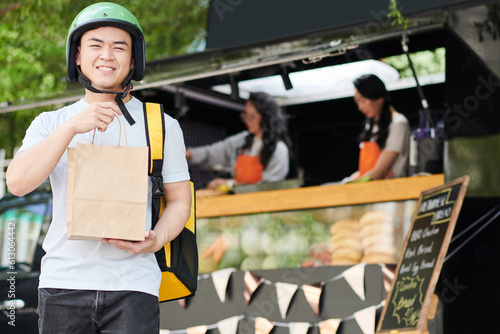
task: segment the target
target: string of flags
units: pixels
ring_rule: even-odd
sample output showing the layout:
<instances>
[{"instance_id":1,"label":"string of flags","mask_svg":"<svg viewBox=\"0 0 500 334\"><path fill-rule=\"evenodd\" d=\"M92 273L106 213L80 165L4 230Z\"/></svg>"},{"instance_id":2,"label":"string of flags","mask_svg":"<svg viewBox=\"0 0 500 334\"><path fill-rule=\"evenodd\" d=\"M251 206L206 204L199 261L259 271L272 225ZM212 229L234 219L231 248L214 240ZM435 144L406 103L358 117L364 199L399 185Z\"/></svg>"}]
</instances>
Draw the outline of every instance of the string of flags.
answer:
<instances>
[{"instance_id":1,"label":"string of flags","mask_svg":"<svg viewBox=\"0 0 500 334\"><path fill-rule=\"evenodd\" d=\"M352 315L344 318L330 319L324 320L317 323L301 322L293 322L287 323L274 321L261 317L254 317L243 315L235 316L221 320L214 324L194 326L186 329L174 330L160 330L160 334L206 334L207 330L218 329L221 334L236 334L239 321L243 320L247 318L255 323L255 334L268 334L276 327L289 327L289 334L306 334L311 327L318 327L321 334L336 334L341 323L350 320L354 319L364 334L374 334L375 324L376 310L382 307L383 303L371 306L356 312Z\"/></svg>"},{"instance_id":2,"label":"string of flags","mask_svg":"<svg viewBox=\"0 0 500 334\"><path fill-rule=\"evenodd\" d=\"M306 334L310 327L318 327L321 334L336 334L341 323L353 319L357 322L364 334L373 334L375 327L375 320L376 310L382 307L383 303L371 306L356 312L352 315L344 318L328 319L317 323L297 322L286 323L273 321L260 317L248 317L255 322L255 333L263 334L267 334L275 327L288 327L290 334Z\"/></svg>"},{"instance_id":3,"label":"string of flags","mask_svg":"<svg viewBox=\"0 0 500 334\"><path fill-rule=\"evenodd\" d=\"M221 320L214 324L198 326L180 330L161 330L159 334L204 334L209 330L217 328L221 334L235 334L237 330L239 321L246 318L255 322L255 334L267 334L275 327L288 327L291 334L305 334L310 327L318 327L321 334L336 334L341 322L354 319L364 334L374 334L376 310L382 306L383 302L358 311L352 315L341 319L328 319L318 323L298 322L282 323L259 317L252 317L240 315ZM308 303L315 314L320 316L320 300L323 287L327 284L341 279L345 280L361 300L365 301L364 278L366 264L361 263L347 269L340 274L327 280L311 284L300 285L282 282L273 282L263 278L249 271L244 273L244 288L243 295L248 306L254 293L262 284L270 285L276 288L279 309L281 317L285 319L290 303L297 291L302 290ZM221 302L225 302L227 286L232 273L237 270L233 268L227 268L207 274L200 275L198 279L212 279L217 295ZM384 287L388 291L391 287L392 280L395 276L384 264L380 264L383 276ZM178 301L182 307L186 307L185 300Z\"/></svg>"},{"instance_id":4,"label":"string of flags","mask_svg":"<svg viewBox=\"0 0 500 334\"><path fill-rule=\"evenodd\" d=\"M347 269L340 274L325 281L309 284L300 285L281 282L273 282L265 279L247 270L244 275L244 290L243 292L245 300L248 306L255 291L263 284L274 286L276 289L281 316L285 319L288 308L293 297L298 290L302 290L307 301L315 314L320 315L319 304L324 285L342 279L344 279L361 300L365 300L364 280L366 263L361 263ZM221 302L224 303L228 284L231 274L236 270L232 268L227 268L208 274L212 278L215 289ZM394 275L384 264L380 264L383 276L383 281L386 291L389 291Z\"/></svg>"}]
</instances>

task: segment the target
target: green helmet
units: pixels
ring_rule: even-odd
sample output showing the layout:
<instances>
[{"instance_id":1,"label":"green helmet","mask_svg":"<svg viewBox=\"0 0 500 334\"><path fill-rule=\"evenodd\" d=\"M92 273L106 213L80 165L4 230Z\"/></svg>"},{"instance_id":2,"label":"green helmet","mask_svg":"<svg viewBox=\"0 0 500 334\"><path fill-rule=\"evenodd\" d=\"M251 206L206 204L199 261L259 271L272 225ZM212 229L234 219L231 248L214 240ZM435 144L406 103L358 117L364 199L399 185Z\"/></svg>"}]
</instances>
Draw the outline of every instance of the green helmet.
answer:
<instances>
[{"instance_id":1,"label":"green helmet","mask_svg":"<svg viewBox=\"0 0 500 334\"><path fill-rule=\"evenodd\" d=\"M108 2L96 3L87 7L80 12L73 21L68 32L67 45L67 55L66 59L67 67L67 77L70 82L79 80L75 62L76 55L81 36L87 31L99 28L105 26L110 26L120 28L130 33L132 37L132 49L135 60L135 65L130 79L138 81L143 79L145 72L145 45L143 31L136 17L128 10L120 5Z\"/></svg>"}]
</instances>

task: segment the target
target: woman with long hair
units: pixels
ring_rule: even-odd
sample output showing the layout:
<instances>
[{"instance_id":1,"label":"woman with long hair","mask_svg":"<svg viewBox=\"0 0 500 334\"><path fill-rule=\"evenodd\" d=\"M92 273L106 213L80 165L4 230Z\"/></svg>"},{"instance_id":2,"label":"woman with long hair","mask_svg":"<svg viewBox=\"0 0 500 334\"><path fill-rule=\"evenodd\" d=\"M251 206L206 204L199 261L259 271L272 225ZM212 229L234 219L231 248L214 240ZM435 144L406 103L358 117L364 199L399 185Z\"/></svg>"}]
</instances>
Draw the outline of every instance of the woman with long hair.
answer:
<instances>
[{"instance_id":1,"label":"woman with long hair","mask_svg":"<svg viewBox=\"0 0 500 334\"><path fill-rule=\"evenodd\" d=\"M363 179L375 180L390 177L401 177L407 175L407 164L410 134L408 121L405 116L395 110L390 103L389 96L385 86L381 79L371 73L357 78L354 82L355 89L354 100L358 108L366 117L365 126L359 137L360 151L358 170L343 181L346 182Z\"/></svg>"},{"instance_id":2,"label":"woman with long hair","mask_svg":"<svg viewBox=\"0 0 500 334\"><path fill-rule=\"evenodd\" d=\"M289 172L291 141L289 137L285 117L275 99L268 94L261 92L251 93L245 105L245 110L240 116L248 129L223 140L209 145L186 149L186 157L190 163L205 166L210 168L217 165L221 165L232 170L233 179L226 179L218 178L211 181L206 188L216 189L225 184L230 187L234 184L251 184L266 181L280 181L285 179Z\"/></svg>"}]
</instances>

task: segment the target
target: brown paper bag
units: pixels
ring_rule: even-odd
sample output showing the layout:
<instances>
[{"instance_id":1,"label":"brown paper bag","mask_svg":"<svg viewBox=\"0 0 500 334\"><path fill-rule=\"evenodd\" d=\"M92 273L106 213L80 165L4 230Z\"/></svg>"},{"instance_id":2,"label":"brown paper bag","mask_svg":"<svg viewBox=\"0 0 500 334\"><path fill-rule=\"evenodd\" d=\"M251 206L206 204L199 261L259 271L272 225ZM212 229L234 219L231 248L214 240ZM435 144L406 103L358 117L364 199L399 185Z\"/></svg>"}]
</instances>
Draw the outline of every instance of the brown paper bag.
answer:
<instances>
[{"instance_id":1,"label":"brown paper bag","mask_svg":"<svg viewBox=\"0 0 500 334\"><path fill-rule=\"evenodd\" d=\"M91 144L77 143L75 148L68 148L67 213L67 239L74 240L99 240L103 238L112 238L137 241L144 240L147 207L148 163L148 147L140 147L103 146Z\"/></svg>"}]
</instances>

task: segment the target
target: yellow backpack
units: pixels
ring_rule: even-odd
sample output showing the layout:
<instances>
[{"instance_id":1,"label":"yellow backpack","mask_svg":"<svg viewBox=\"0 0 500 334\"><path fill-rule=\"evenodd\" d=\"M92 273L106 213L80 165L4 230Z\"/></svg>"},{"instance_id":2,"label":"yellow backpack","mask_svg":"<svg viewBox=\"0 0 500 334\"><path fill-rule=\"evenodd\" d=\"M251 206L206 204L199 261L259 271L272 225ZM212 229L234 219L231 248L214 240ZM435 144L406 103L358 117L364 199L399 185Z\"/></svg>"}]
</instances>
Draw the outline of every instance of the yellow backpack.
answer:
<instances>
[{"instance_id":1,"label":"yellow backpack","mask_svg":"<svg viewBox=\"0 0 500 334\"><path fill-rule=\"evenodd\" d=\"M194 294L197 287L198 265L198 254L196 242L196 227L194 186L191 181L192 204L190 216L182 232L173 240L155 254L157 261L162 272L161 284L159 292L159 301L162 302L186 297ZM146 128L146 135L150 154L149 171L152 183L152 227L153 229L165 206L162 172L165 134L163 105L154 103L144 103L144 113Z\"/></svg>"}]
</instances>

